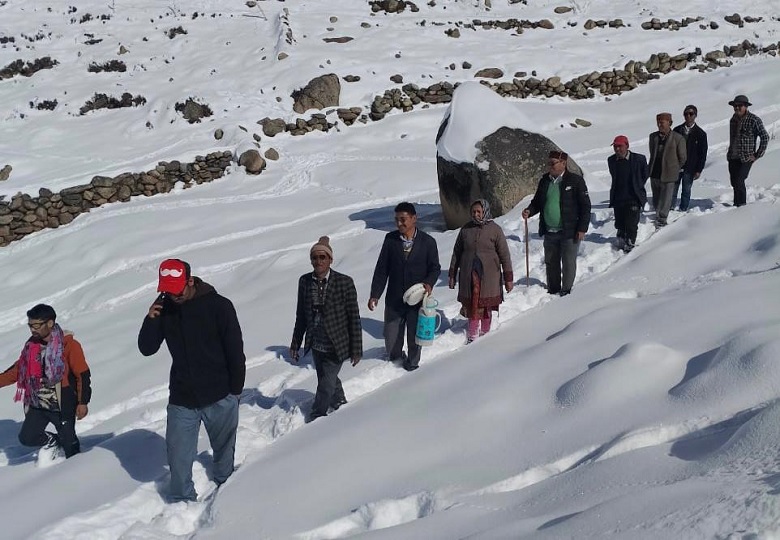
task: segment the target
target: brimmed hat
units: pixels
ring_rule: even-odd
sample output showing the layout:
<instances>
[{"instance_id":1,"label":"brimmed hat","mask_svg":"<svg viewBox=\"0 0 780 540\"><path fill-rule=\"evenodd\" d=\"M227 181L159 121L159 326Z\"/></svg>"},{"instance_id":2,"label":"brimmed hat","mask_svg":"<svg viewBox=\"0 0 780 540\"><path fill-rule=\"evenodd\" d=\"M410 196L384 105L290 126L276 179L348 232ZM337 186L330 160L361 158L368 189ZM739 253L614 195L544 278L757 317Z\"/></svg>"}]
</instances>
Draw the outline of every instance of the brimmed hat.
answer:
<instances>
[{"instance_id":1,"label":"brimmed hat","mask_svg":"<svg viewBox=\"0 0 780 540\"><path fill-rule=\"evenodd\" d=\"M329 236L322 236L312 247L310 251L310 255L315 253L320 252L327 254L332 262L333 258L333 251L329 243Z\"/></svg>"},{"instance_id":2,"label":"brimmed hat","mask_svg":"<svg viewBox=\"0 0 780 540\"><path fill-rule=\"evenodd\" d=\"M752 106L752 103L750 103L746 95L737 95L733 100L728 103L731 107L732 106L739 104L743 104L748 106Z\"/></svg>"},{"instance_id":3,"label":"brimmed hat","mask_svg":"<svg viewBox=\"0 0 780 540\"><path fill-rule=\"evenodd\" d=\"M157 291L176 295L180 295L184 290L190 276L190 265L179 259L166 259L160 265L158 275L159 278Z\"/></svg>"},{"instance_id":4,"label":"brimmed hat","mask_svg":"<svg viewBox=\"0 0 780 540\"><path fill-rule=\"evenodd\" d=\"M672 121L672 117L671 113L667 112L661 112L663 113L659 113L655 116L657 121L659 120L666 119L670 122Z\"/></svg>"}]
</instances>

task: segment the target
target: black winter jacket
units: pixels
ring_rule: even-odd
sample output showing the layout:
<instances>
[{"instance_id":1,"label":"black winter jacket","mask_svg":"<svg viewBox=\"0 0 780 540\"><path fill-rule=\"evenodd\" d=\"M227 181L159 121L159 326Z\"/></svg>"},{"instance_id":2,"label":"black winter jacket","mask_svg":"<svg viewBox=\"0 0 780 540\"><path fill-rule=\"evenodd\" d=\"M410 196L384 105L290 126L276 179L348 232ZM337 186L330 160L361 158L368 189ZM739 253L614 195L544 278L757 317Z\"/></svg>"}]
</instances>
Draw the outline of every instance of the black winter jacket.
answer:
<instances>
[{"instance_id":1,"label":"black winter jacket","mask_svg":"<svg viewBox=\"0 0 780 540\"><path fill-rule=\"evenodd\" d=\"M687 160L682 170L686 173L691 175L702 172L706 163L706 159L708 150L708 142L706 132L696 124L691 129L686 139ZM685 137L684 124L680 124L674 128L674 131Z\"/></svg>"},{"instance_id":2,"label":"black winter jacket","mask_svg":"<svg viewBox=\"0 0 780 540\"><path fill-rule=\"evenodd\" d=\"M564 174L561 183L560 201L562 225L562 230L565 237L574 239L578 232L587 232L589 225L591 209L591 203L585 182L582 177L567 170ZM552 179L548 172L541 177L535 194L528 208L530 216L529 217L541 212L539 226L539 235L543 237L547 230L543 211L546 201L547 191Z\"/></svg>"},{"instance_id":3,"label":"black winter jacket","mask_svg":"<svg viewBox=\"0 0 780 540\"><path fill-rule=\"evenodd\" d=\"M418 228L412 249L407 258L404 258L402 242L400 232L396 231L389 232L386 236L376 264L372 280L370 298L379 299L387 283L386 305L396 310L404 308L403 294L411 286L418 283L426 283L433 287L438 279L441 268L435 239Z\"/></svg>"},{"instance_id":4,"label":"black winter jacket","mask_svg":"<svg viewBox=\"0 0 780 540\"><path fill-rule=\"evenodd\" d=\"M230 394L241 395L245 379L245 361L242 334L233 304L226 298L218 294L213 287L196 277L195 282L196 292L193 298L179 305L166 298L160 317L152 319L147 316L144 320L138 338L138 349L146 357L155 354L165 339L172 359L169 388L169 403L190 408L201 408L217 402Z\"/></svg>"},{"instance_id":5,"label":"black winter jacket","mask_svg":"<svg viewBox=\"0 0 780 540\"><path fill-rule=\"evenodd\" d=\"M646 158L644 155L632 152L629 152L628 156L631 182L631 192L639 203L642 208L647 201L645 184L649 176L649 170ZM614 154L608 157L608 166L612 181L610 192L609 207L614 207L616 186L615 177L615 165L618 157Z\"/></svg>"}]
</instances>

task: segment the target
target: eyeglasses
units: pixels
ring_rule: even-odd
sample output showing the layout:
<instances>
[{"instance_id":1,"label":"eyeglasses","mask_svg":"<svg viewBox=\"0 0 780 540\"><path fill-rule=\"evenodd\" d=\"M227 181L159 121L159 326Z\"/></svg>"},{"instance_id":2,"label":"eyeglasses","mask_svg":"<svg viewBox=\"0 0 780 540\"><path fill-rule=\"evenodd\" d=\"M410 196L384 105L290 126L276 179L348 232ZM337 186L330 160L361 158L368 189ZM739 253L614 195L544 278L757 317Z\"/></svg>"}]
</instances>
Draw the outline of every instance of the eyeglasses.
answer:
<instances>
[{"instance_id":1,"label":"eyeglasses","mask_svg":"<svg viewBox=\"0 0 780 540\"><path fill-rule=\"evenodd\" d=\"M48 321L42 321L44 322L28 323L28 327L33 330L39 330L45 325L46 325Z\"/></svg>"},{"instance_id":2,"label":"eyeglasses","mask_svg":"<svg viewBox=\"0 0 780 540\"><path fill-rule=\"evenodd\" d=\"M695 116L696 114L695 112L691 111L686 111L682 114L684 114L684 116Z\"/></svg>"},{"instance_id":3,"label":"eyeglasses","mask_svg":"<svg viewBox=\"0 0 780 540\"><path fill-rule=\"evenodd\" d=\"M328 259L329 258L327 255L323 254L319 255L311 255L310 258L313 261L323 261Z\"/></svg>"}]
</instances>

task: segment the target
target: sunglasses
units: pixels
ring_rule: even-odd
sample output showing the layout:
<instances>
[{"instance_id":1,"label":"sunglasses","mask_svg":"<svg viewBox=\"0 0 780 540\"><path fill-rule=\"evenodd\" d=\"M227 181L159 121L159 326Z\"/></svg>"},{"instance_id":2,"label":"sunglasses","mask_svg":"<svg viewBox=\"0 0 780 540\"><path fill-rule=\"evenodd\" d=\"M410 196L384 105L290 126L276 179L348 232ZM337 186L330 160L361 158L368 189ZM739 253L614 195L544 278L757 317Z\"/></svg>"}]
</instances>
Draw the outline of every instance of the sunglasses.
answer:
<instances>
[{"instance_id":1,"label":"sunglasses","mask_svg":"<svg viewBox=\"0 0 780 540\"><path fill-rule=\"evenodd\" d=\"M319 255L311 255L310 258L313 261L323 261L328 259L329 258L327 255L323 254Z\"/></svg>"},{"instance_id":2,"label":"sunglasses","mask_svg":"<svg viewBox=\"0 0 780 540\"><path fill-rule=\"evenodd\" d=\"M734 104L733 107L735 109L744 108L748 106L745 104Z\"/></svg>"},{"instance_id":3,"label":"sunglasses","mask_svg":"<svg viewBox=\"0 0 780 540\"><path fill-rule=\"evenodd\" d=\"M33 330L40 330L43 326L47 324L48 320L43 322L32 323L28 323L28 327Z\"/></svg>"}]
</instances>

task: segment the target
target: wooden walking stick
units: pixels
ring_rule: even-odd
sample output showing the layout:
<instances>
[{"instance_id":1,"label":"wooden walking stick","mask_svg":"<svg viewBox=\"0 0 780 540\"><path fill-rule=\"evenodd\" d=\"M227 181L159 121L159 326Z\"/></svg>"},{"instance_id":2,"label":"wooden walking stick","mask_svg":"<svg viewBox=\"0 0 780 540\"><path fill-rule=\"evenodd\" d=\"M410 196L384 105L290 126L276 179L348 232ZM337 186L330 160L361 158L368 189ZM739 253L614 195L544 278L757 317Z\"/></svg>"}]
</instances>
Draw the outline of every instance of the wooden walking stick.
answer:
<instances>
[{"instance_id":1,"label":"wooden walking stick","mask_svg":"<svg viewBox=\"0 0 780 540\"><path fill-rule=\"evenodd\" d=\"M526 217L524 217L524 236L525 250L526 272L526 286L530 288L529 256L529 250L528 241L529 237L528 230L528 221Z\"/></svg>"}]
</instances>

